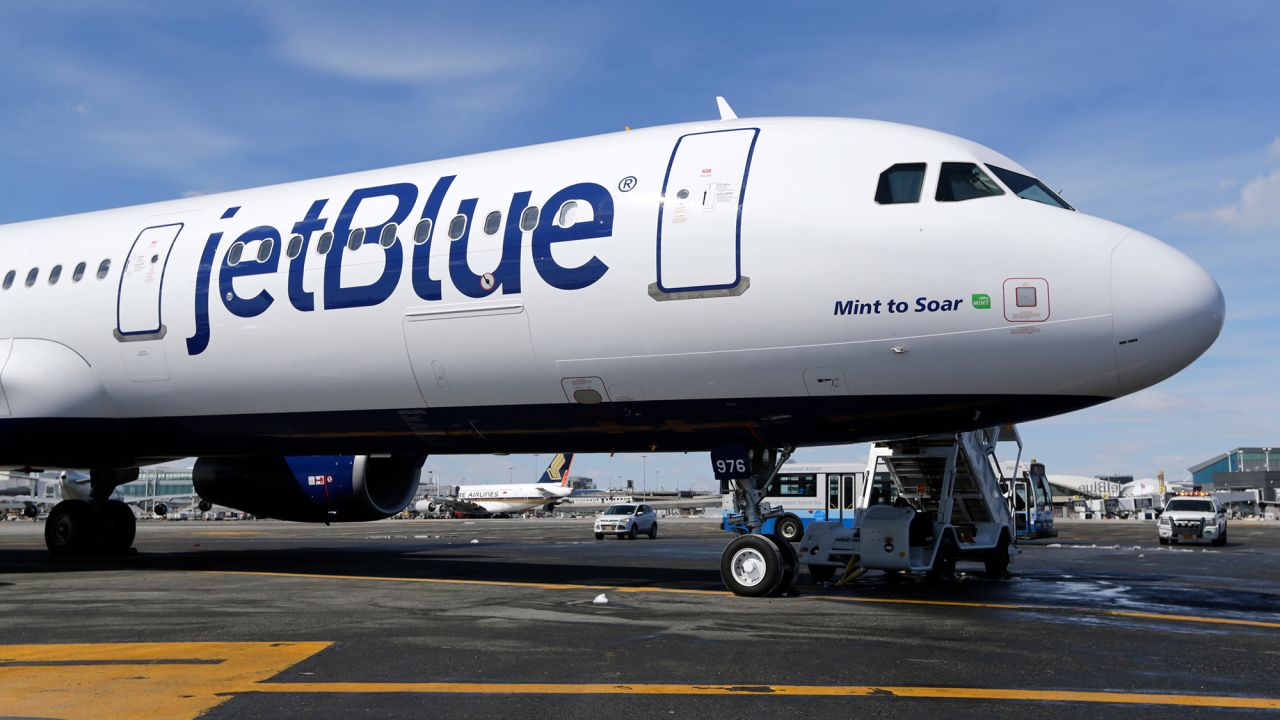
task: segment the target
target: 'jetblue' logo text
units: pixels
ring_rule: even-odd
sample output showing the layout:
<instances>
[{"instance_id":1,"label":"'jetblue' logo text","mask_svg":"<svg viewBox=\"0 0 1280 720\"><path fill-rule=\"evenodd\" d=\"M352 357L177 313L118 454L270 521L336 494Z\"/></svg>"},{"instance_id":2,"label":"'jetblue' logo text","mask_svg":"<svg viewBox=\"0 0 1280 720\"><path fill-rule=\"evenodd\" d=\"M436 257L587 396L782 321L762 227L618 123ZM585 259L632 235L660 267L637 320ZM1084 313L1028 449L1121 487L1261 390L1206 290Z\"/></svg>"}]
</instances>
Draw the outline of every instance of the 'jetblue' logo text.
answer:
<instances>
[{"instance_id":1,"label":"'jetblue' logo text","mask_svg":"<svg viewBox=\"0 0 1280 720\"><path fill-rule=\"evenodd\" d=\"M389 299L401 282L408 248L409 274L415 294L424 301L441 300L442 276L433 277L430 261L433 242L449 241L447 271L450 283L465 296L479 299L500 291L503 295L521 292L521 262L524 233L519 222L533 195L529 190L513 194L506 214L499 261L494 269L477 274L468 266L468 245L479 198L461 199L455 213L466 217L465 228L458 238L450 240L438 226L446 194L457 176L445 176L436 182L415 220L409 220L419 202L419 187L407 182L357 189L345 200L332 224L333 245L323 257L307 251L331 221L324 215L329 199L316 199L288 234L302 236L301 250L288 263L288 300L298 312L316 311L314 293L303 286L304 267L309 258L324 257L323 310L375 306ZM607 189L595 183L578 183L556 192L543 204L538 223L530 233L534 268L546 284L566 291L592 286L609 268L596 255L576 267L563 267L553 257L552 248L556 243L607 237L613 233L613 199ZM277 273L287 244L280 229L264 225L246 230L235 239L247 245L270 240L270 256L258 263L247 259L233 266L225 256L219 265L215 287L211 287L214 264L224 232L214 232L207 240L198 269L195 297L195 332L186 340L189 355L204 353L210 343L209 298L214 291L229 312L241 318L252 318L265 312L276 300L266 289L249 296L241 296L234 287L235 278ZM395 209L379 223L365 227L366 244L384 252L383 269L377 280L365 285L344 284L342 259L357 211L364 203ZM584 206L577 214L588 219L562 228L555 220L561 207L571 199ZM415 226L423 219L431 219L432 232L420 245L411 242ZM394 223L400 228L396 240L385 247L377 242L386 226ZM233 207L223 213L222 220L232 219L241 208Z\"/></svg>"}]
</instances>

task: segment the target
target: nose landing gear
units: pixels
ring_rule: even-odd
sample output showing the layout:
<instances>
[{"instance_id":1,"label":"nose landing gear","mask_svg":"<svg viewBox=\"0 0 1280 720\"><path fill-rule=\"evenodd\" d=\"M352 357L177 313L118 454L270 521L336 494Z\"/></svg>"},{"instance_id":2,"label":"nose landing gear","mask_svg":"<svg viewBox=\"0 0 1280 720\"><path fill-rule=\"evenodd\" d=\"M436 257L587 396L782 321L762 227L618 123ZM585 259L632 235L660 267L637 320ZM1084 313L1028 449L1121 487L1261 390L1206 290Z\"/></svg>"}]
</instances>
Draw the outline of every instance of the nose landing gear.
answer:
<instances>
[{"instance_id":1,"label":"nose landing gear","mask_svg":"<svg viewBox=\"0 0 1280 720\"><path fill-rule=\"evenodd\" d=\"M732 486L735 512L729 519L729 523L746 526L747 532L730 541L723 552L720 565L722 580L727 588L737 595L751 597L763 597L793 592L799 573L798 555L791 543L759 533L765 519L781 515L783 511L770 508L761 502L767 495L769 485L795 448L776 449L756 447L749 452L744 448L729 448L712 453L713 468L718 479L729 481Z\"/></svg>"}]
</instances>

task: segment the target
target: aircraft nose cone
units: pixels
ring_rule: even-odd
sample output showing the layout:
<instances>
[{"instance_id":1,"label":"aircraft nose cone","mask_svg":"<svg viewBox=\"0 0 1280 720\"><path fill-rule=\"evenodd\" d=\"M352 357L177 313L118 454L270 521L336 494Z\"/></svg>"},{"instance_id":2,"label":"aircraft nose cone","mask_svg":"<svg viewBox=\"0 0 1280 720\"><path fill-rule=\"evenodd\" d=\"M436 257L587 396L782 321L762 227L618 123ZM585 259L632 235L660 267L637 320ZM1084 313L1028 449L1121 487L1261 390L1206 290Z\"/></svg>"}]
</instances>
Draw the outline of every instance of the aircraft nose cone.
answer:
<instances>
[{"instance_id":1,"label":"aircraft nose cone","mask_svg":"<svg viewBox=\"0 0 1280 720\"><path fill-rule=\"evenodd\" d=\"M1119 382L1123 393L1131 393L1162 381L1189 365L1210 347L1219 335L1225 318L1225 303L1220 287L1202 267L1174 248L1140 232L1133 232L1124 238L1112 253L1112 302Z\"/></svg>"}]
</instances>

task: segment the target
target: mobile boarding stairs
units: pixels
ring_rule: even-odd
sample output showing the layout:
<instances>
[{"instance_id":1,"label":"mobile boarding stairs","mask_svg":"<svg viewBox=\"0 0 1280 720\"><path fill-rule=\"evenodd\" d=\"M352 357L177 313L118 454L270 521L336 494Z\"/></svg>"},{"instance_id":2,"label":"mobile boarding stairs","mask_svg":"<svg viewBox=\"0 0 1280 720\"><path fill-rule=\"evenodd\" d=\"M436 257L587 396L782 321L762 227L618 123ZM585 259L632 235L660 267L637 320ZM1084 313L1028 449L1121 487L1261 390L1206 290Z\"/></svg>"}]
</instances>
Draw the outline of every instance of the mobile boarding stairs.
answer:
<instances>
[{"instance_id":1,"label":"mobile boarding stairs","mask_svg":"<svg viewBox=\"0 0 1280 720\"><path fill-rule=\"evenodd\" d=\"M838 575L844 583L871 569L888 573L923 572L943 582L953 579L957 560L980 561L990 577L1005 576L1015 544L1015 521L1009 504L1010 480L1005 478L995 454L998 443L1016 443L1019 461L1023 444L1013 425L955 434L939 434L877 444L872 452L873 462L853 528L838 520L810 523L797 554L815 580L829 580Z\"/></svg>"}]
</instances>

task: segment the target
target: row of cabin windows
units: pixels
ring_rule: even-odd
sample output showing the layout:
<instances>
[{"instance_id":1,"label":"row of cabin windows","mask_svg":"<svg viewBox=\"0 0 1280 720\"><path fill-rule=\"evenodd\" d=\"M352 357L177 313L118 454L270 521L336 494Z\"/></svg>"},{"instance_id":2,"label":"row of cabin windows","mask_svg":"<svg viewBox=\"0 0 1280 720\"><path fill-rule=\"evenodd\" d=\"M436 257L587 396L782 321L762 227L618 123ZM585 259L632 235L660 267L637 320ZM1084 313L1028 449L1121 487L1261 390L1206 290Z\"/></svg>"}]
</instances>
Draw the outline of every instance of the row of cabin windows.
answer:
<instances>
[{"instance_id":1,"label":"row of cabin windows","mask_svg":"<svg viewBox=\"0 0 1280 720\"><path fill-rule=\"evenodd\" d=\"M48 285L53 285L59 282L63 271L63 265L55 265L50 271L47 279ZM71 278L73 282L78 282L84 277L87 267L86 262L79 262L73 269ZM9 270L0 284L0 288L7 290L13 286L17 276L17 270ZM27 288L35 285L40 275L39 267L33 267L27 273L24 284ZM96 275L97 279L104 279L108 274L111 263L110 259L105 259L99 264Z\"/></svg>"},{"instance_id":2,"label":"row of cabin windows","mask_svg":"<svg viewBox=\"0 0 1280 720\"><path fill-rule=\"evenodd\" d=\"M577 222L578 202L571 200L562 204L555 222L562 227L567 227ZM413 244L424 245L431 237L433 226L432 218L424 218L415 225L413 233ZM519 220L520 231L530 232L537 226L540 215L539 206L529 206L521 214ZM390 248L396 241L399 228L398 223L387 223L379 232L377 242L382 248ZM446 235L452 240L460 239L465 233L468 217L460 213L450 221ZM350 230L346 242L347 250L358 250L366 242L366 228L360 227ZM483 225L483 232L487 235L494 235L499 231L502 221L502 212L494 210L486 216ZM285 249L285 257L291 259L296 258L303 251L304 237L298 233L290 237ZM267 238L259 242L254 258L258 263L269 260L274 250L274 238ZM316 244L316 254L325 255L333 248L334 233L326 230L318 238ZM236 242L228 252L227 261L230 266L238 265L244 258L245 242Z\"/></svg>"},{"instance_id":3,"label":"row of cabin windows","mask_svg":"<svg viewBox=\"0 0 1280 720\"><path fill-rule=\"evenodd\" d=\"M975 163L945 162L941 166L935 197L937 202L955 202L1002 195L1006 192ZM915 203L920 201L926 167L926 163L901 163L892 166L880 174L874 200L879 204ZM991 165L985 166L1019 197L1068 210L1074 209L1038 179Z\"/></svg>"}]
</instances>

